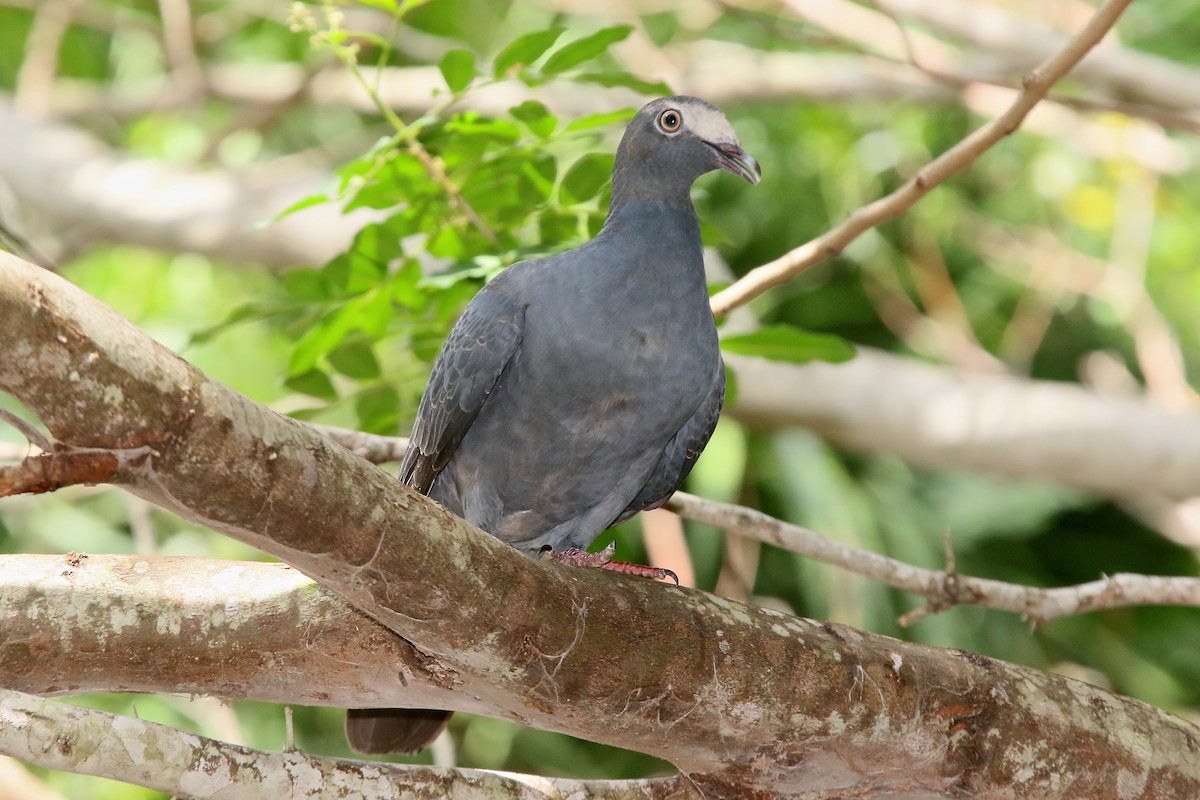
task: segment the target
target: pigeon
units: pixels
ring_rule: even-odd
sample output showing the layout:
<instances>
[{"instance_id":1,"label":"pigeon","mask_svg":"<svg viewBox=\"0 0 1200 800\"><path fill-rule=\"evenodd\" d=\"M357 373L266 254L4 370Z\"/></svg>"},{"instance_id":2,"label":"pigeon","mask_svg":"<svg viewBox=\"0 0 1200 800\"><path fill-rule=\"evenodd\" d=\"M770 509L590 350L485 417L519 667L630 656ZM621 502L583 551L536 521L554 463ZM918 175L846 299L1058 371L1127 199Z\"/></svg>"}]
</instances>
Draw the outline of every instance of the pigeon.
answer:
<instances>
[{"instance_id":1,"label":"pigeon","mask_svg":"<svg viewBox=\"0 0 1200 800\"><path fill-rule=\"evenodd\" d=\"M758 163L744 151L722 111L697 97L673 96L648 102L631 120L616 151L609 211L602 229L586 244L562 254L513 264L485 285L468 305L443 346L420 404L399 476L406 484L527 555L657 577L674 576L668 571L611 561L611 550L589 555L585 549L608 527L663 504L685 479L714 431L724 398L725 374L706 284L699 223L689 193L695 179L713 170L726 170L755 185L762 175ZM450 712L402 709L354 709L347 714L347 736L352 748L367 754L415 753L427 746L445 728Z\"/></svg>"}]
</instances>

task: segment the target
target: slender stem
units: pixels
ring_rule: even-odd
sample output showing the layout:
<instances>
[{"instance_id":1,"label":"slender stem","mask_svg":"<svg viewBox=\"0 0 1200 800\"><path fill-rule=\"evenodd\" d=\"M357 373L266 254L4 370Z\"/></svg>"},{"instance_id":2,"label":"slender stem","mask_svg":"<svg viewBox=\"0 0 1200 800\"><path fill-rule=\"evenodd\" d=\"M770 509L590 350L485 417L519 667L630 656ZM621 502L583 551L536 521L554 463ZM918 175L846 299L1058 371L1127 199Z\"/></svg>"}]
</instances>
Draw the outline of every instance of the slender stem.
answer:
<instances>
[{"instance_id":1,"label":"slender stem","mask_svg":"<svg viewBox=\"0 0 1200 800\"><path fill-rule=\"evenodd\" d=\"M838 254L866 231L901 215L934 188L971 165L986 151L1017 129L1033 107L1044 98L1052 86L1078 63L1109 31L1132 0L1107 0L1082 29L1068 40L1064 47L1025 76L1021 90L1006 112L978 129L920 170L915 176L894 192L857 210L835 228L774 260L753 270L732 285L713 296L711 303L715 315L722 316L743 305L774 287L788 282L805 270Z\"/></svg>"}]
</instances>

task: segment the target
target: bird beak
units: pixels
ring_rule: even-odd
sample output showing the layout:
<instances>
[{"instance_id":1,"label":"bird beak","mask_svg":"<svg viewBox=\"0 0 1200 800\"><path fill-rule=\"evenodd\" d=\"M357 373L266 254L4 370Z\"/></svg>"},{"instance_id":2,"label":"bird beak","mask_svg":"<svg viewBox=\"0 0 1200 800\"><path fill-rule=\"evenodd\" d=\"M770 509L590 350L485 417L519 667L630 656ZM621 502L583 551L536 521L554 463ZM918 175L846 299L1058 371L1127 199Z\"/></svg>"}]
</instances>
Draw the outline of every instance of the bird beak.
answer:
<instances>
[{"instance_id":1,"label":"bird beak","mask_svg":"<svg viewBox=\"0 0 1200 800\"><path fill-rule=\"evenodd\" d=\"M730 143L726 144L710 144L717 153L721 168L741 177L753 185L759 183L761 179L761 168L757 161L743 150L739 145Z\"/></svg>"}]
</instances>

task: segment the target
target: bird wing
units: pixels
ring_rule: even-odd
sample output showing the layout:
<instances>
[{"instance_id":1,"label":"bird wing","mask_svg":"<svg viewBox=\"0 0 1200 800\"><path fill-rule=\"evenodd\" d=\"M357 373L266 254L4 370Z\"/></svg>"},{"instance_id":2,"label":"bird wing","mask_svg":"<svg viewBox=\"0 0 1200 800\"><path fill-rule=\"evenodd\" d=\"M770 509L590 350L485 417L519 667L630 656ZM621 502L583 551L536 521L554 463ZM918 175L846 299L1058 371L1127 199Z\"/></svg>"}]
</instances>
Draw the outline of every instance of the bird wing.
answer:
<instances>
[{"instance_id":1,"label":"bird wing","mask_svg":"<svg viewBox=\"0 0 1200 800\"><path fill-rule=\"evenodd\" d=\"M524 309L518 299L505 292L495 290L490 283L474 298L452 330L434 366L429 383L422 398L408 448L400 466L400 477L405 483L423 493L428 493L434 481L449 461L520 345L524 328Z\"/></svg>"},{"instance_id":2,"label":"bird wing","mask_svg":"<svg viewBox=\"0 0 1200 800\"><path fill-rule=\"evenodd\" d=\"M640 511L659 507L677 490L687 476L709 440L715 428L723 405L726 382L723 362L718 357L718 368L711 389L699 407L669 442L645 486L629 505L613 523L618 524Z\"/></svg>"}]
</instances>

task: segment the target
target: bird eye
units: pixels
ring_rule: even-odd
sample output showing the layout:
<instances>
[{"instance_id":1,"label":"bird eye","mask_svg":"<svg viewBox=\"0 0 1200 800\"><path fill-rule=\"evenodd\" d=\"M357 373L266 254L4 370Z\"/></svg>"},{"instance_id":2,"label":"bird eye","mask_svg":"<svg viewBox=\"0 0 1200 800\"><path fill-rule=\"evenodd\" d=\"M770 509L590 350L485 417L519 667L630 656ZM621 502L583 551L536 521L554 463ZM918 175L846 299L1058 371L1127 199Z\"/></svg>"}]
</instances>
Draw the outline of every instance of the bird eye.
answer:
<instances>
[{"instance_id":1,"label":"bird eye","mask_svg":"<svg viewBox=\"0 0 1200 800\"><path fill-rule=\"evenodd\" d=\"M672 109L663 111L658 120L659 126L665 133L674 133L678 131L682 124L682 115L678 110Z\"/></svg>"}]
</instances>

